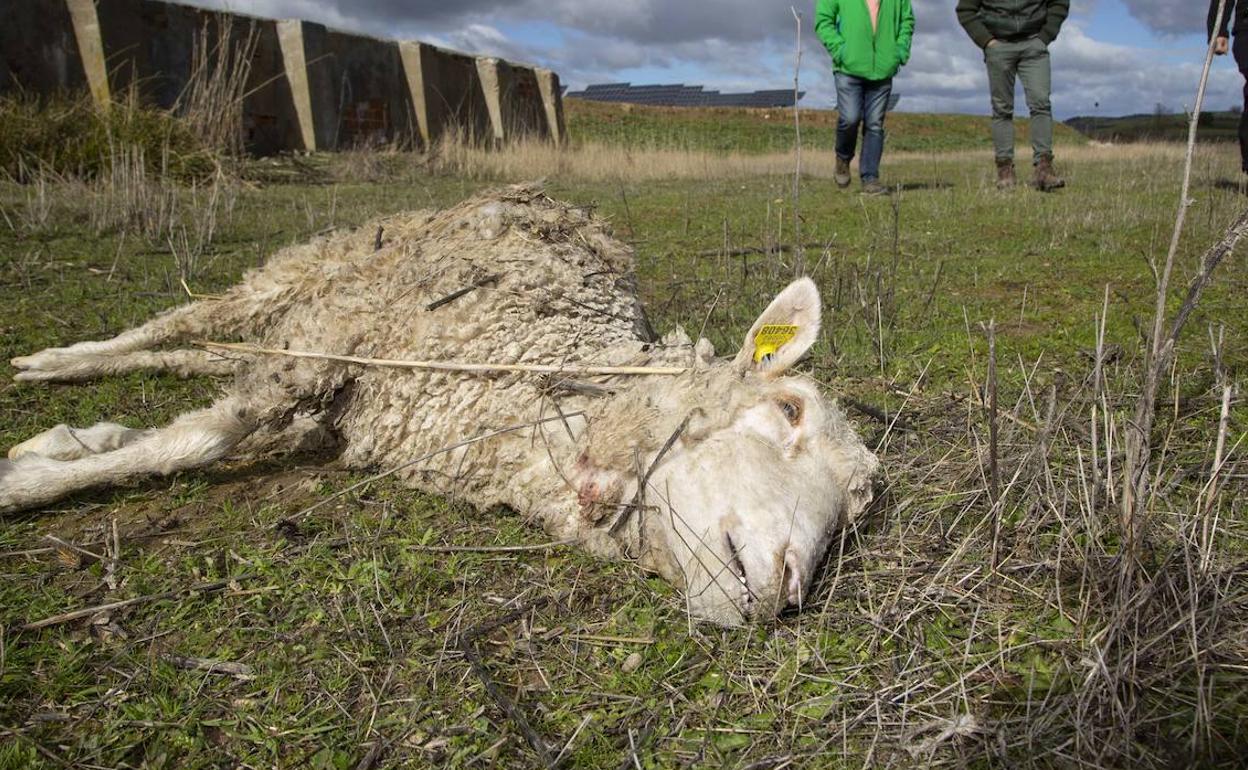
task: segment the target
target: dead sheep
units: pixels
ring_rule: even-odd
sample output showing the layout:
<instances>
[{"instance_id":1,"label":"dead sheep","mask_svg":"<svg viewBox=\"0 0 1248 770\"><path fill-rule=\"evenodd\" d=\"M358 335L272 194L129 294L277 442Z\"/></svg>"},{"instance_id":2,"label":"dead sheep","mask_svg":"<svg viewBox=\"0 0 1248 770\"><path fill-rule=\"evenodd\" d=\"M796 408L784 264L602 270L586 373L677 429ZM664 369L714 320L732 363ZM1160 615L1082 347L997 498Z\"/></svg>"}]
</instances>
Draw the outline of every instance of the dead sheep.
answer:
<instances>
[{"instance_id":1,"label":"dead sheep","mask_svg":"<svg viewBox=\"0 0 1248 770\"><path fill-rule=\"evenodd\" d=\"M59 425L12 448L0 467L0 512L40 507L81 490L165 475L258 451L331 444L342 468L403 468L397 475L412 487L466 499L484 512L500 503L606 558L630 558L684 589L693 615L727 625L765 618L801 601L835 532L869 505L878 463L840 411L808 378L787 372L818 338L820 298L810 279L795 280L763 311L732 358L716 358L708 340L691 341L679 328L656 341L636 296L631 253L592 212L553 200L533 186L517 186L475 197L446 210L397 215L281 251L223 295L179 307L114 338L55 348L12 360L19 381L81 381L138 369L165 369L184 375L233 375L224 395L210 407L184 414L165 427L137 431L107 422L80 431ZM383 359L555 365L560 374L399 369L322 359L173 347L176 343L237 338L265 348ZM680 374L586 374L590 366L680 367Z\"/></svg>"}]
</instances>

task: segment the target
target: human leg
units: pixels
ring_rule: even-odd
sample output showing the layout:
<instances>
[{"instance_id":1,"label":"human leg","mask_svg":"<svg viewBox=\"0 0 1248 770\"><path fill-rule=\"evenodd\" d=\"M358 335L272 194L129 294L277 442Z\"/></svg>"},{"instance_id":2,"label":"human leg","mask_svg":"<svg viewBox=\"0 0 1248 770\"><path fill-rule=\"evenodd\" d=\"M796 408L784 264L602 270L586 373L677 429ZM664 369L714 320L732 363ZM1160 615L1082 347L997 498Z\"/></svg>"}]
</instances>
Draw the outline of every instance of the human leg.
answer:
<instances>
[{"instance_id":1,"label":"human leg","mask_svg":"<svg viewBox=\"0 0 1248 770\"><path fill-rule=\"evenodd\" d=\"M1241 111L1238 128L1238 133L1241 156L1241 169L1244 173L1248 173L1248 109L1241 108ZM1248 72L1244 72L1245 82L1243 90L1244 94L1244 104L1248 106Z\"/></svg>"},{"instance_id":2,"label":"human leg","mask_svg":"<svg viewBox=\"0 0 1248 770\"><path fill-rule=\"evenodd\" d=\"M1047 46L1038 37L1025 42L1019 58L1018 75L1022 83L1030 115L1030 128L1034 167L1032 185L1042 191L1052 191L1065 186L1065 181L1059 177L1053 167L1052 122L1050 97L1051 87L1050 59Z\"/></svg>"},{"instance_id":3,"label":"human leg","mask_svg":"<svg viewBox=\"0 0 1248 770\"><path fill-rule=\"evenodd\" d=\"M1017 67L1018 77L1021 81L1030 116L1030 132L1033 151L1033 163L1038 163L1041 158L1053 156L1053 128L1050 96L1051 90L1051 64L1047 46L1038 37L1027 41L1019 56Z\"/></svg>"},{"instance_id":4,"label":"human leg","mask_svg":"<svg viewBox=\"0 0 1248 770\"><path fill-rule=\"evenodd\" d=\"M999 41L984 50L985 62L988 74L990 98L992 110L992 135L995 159L999 162L1012 162L1014 154L1014 135L1013 118L1015 83L1018 60L1016 44Z\"/></svg>"},{"instance_id":5,"label":"human leg","mask_svg":"<svg viewBox=\"0 0 1248 770\"><path fill-rule=\"evenodd\" d=\"M1245 80L1243 89L1244 103L1245 108L1248 108L1248 36L1238 35L1233 39L1232 52L1241 74ZM1241 155L1241 169L1248 174L1248 109L1241 109L1238 132Z\"/></svg>"},{"instance_id":6,"label":"human leg","mask_svg":"<svg viewBox=\"0 0 1248 770\"><path fill-rule=\"evenodd\" d=\"M893 80L889 79L877 81L865 81L863 85L863 144L859 167L861 179L865 183L878 180L880 163L885 137L884 123Z\"/></svg>"},{"instance_id":7,"label":"human leg","mask_svg":"<svg viewBox=\"0 0 1248 770\"><path fill-rule=\"evenodd\" d=\"M835 151L838 159L847 162L853 159L856 150L858 129L862 120L863 104L863 82L861 78L837 71L835 78L837 93L837 106L838 116Z\"/></svg>"}]
</instances>

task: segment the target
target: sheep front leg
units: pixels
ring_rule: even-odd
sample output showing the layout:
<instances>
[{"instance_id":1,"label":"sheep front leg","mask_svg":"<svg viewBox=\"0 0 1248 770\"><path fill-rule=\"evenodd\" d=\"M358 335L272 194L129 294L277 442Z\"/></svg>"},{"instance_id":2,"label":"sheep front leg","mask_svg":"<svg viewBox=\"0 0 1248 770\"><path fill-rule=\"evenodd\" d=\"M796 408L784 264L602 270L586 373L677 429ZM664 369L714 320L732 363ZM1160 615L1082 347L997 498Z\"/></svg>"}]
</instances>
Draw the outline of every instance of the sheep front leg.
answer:
<instances>
[{"instance_id":1,"label":"sheep front leg","mask_svg":"<svg viewBox=\"0 0 1248 770\"><path fill-rule=\"evenodd\" d=\"M63 347L48 348L30 355L12 358L10 363L19 370L38 371L49 371L71 367L88 357L113 356L154 347L176 337L178 328L188 320L201 314L197 312L204 304L198 302L165 312L143 325L126 331L109 339L84 341Z\"/></svg>"},{"instance_id":2,"label":"sheep front leg","mask_svg":"<svg viewBox=\"0 0 1248 770\"><path fill-rule=\"evenodd\" d=\"M244 438L257 428L253 412L235 399L227 398L208 408L183 415L166 427L146 432L141 437L114 450L70 460L60 460L27 453L14 460L0 462L0 512L9 512L42 506L79 491L104 486L114 485L147 477L169 475L179 471L203 466L224 457Z\"/></svg>"},{"instance_id":3,"label":"sheep front leg","mask_svg":"<svg viewBox=\"0 0 1248 770\"><path fill-rule=\"evenodd\" d=\"M94 353L46 355L48 351L30 357L14 359L14 365L20 363L25 367L14 376L16 381L79 382L138 370L169 371L182 378L201 376L222 376L235 373L238 361L208 351L192 350L173 350L169 351L137 351L125 353Z\"/></svg>"},{"instance_id":4,"label":"sheep front leg","mask_svg":"<svg viewBox=\"0 0 1248 770\"><path fill-rule=\"evenodd\" d=\"M224 299L202 300L165 311L143 324L109 339L79 342L65 347L53 347L30 355L13 358L10 363L20 371L16 380L79 380L112 373L108 361L121 371L144 368L168 368L178 372L178 367L209 368L211 373L219 373L224 365L209 360L209 354L198 351L153 352L150 359L136 353L164 345L196 339L218 339L246 335L261 327L285 306L279 298L253 291L245 282L231 289Z\"/></svg>"}]
</instances>

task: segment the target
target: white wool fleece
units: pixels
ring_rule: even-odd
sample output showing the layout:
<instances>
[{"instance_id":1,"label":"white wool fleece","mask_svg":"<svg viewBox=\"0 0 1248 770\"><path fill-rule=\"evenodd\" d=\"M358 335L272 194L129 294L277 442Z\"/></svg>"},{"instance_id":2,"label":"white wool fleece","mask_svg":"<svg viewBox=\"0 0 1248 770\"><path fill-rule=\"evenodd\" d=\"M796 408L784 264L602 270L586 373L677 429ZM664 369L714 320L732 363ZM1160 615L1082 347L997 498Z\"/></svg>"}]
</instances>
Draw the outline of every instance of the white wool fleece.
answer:
<instances>
[{"instance_id":1,"label":"white wool fleece","mask_svg":"<svg viewBox=\"0 0 1248 770\"><path fill-rule=\"evenodd\" d=\"M234 380L216 406L183 417L166 428L128 433L101 427L99 441L58 459L38 453L68 446L60 433L30 440L14 461L0 465L0 510L31 507L84 488L202 465L241 449L336 438L342 464L355 469L404 467L400 478L419 488L463 498L485 510L508 504L561 538L574 537L596 554L633 557L687 590L687 606L695 615L728 624L766 616L804 600L816 567L836 529L870 503L877 462L839 412L808 379L785 375L819 337L820 296L809 278L793 282L765 308L732 358L716 359L709 343L674 332L655 342L636 296L631 249L612 238L607 224L588 210L555 201L533 186L518 186L477 196L444 211L397 215L283 250L223 295L175 309L110 340L85 342L14 359L21 380L83 379L136 368L166 368L189 374L235 372ZM402 370L273 356L220 357L199 351L145 351L179 342L232 337L274 348L377 358L495 363L675 365L689 368L680 376L573 377Z\"/></svg>"}]
</instances>

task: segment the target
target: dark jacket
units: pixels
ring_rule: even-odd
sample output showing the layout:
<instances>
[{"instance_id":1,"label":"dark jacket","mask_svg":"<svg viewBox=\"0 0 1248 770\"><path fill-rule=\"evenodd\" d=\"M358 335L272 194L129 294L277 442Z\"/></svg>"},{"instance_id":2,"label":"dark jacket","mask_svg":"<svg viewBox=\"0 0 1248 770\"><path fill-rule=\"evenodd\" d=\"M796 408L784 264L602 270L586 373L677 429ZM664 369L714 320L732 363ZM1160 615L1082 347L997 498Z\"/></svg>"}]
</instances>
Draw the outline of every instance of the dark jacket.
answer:
<instances>
[{"instance_id":1,"label":"dark jacket","mask_svg":"<svg viewBox=\"0 0 1248 770\"><path fill-rule=\"evenodd\" d=\"M1047 45L1056 38L1069 10L1069 0L959 0L956 9L958 20L975 44L983 48L992 40L1014 41L1037 37Z\"/></svg>"},{"instance_id":2,"label":"dark jacket","mask_svg":"<svg viewBox=\"0 0 1248 770\"><path fill-rule=\"evenodd\" d=\"M1248 31L1248 0L1243 0L1237 4L1236 0L1226 0L1223 16L1217 37L1229 37L1228 27L1233 17L1233 26L1229 27L1234 33L1237 38ZM1213 38L1213 31L1219 0L1211 0L1207 21L1207 34Z\"/></svg>"}]
</instances>

